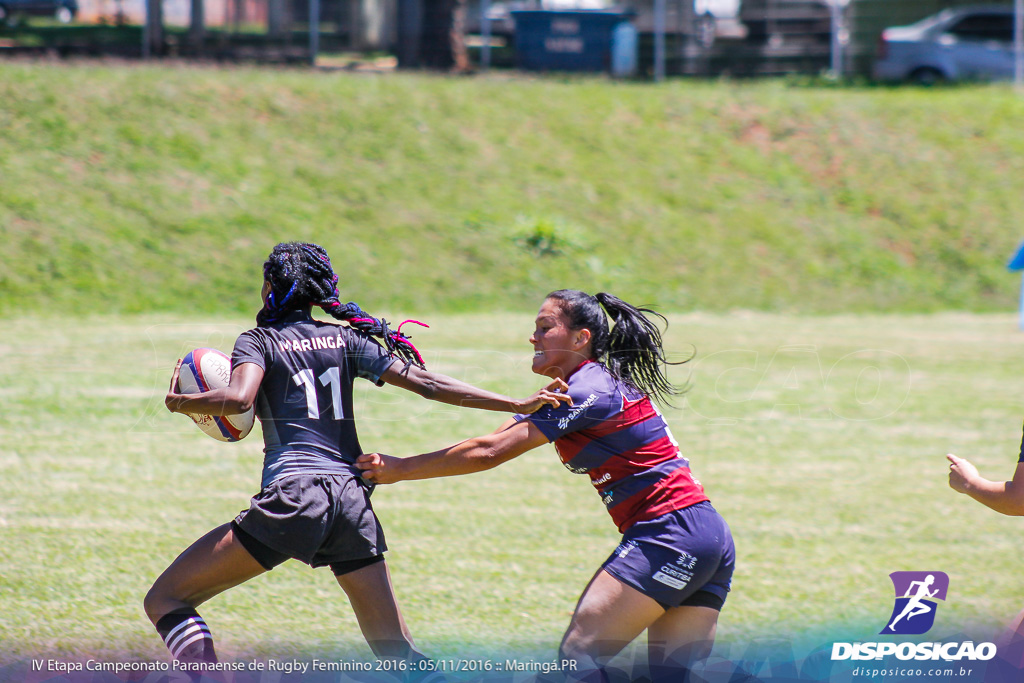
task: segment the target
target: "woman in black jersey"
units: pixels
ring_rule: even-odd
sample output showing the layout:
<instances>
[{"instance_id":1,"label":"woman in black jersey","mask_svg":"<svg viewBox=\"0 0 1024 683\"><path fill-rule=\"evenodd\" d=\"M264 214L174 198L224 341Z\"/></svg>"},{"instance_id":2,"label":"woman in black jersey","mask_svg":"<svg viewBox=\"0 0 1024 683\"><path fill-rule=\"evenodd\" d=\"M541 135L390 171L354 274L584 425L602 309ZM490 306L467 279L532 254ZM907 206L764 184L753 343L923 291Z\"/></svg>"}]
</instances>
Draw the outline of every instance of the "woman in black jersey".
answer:
<instances>
[{"instance_id":1,"label":"woman in black jersey","mask_svg":"<svg viewBox=\"0 0 1024 683\"><path fill-rule=\"evenodd\" d=\"M277 244L264 265L263 307L257 316L257 327L241 334L234 347L229 387L190 395L176 393L180 361L175 369L165 403L171 412L219 415L243 413L254 405L263 426L265 449L262 489L232 522L217 527L187 548L158 578L145 598L145 610L175 659L196 663L196 669L217 661L210 630L195 608L209 599L294 557L315 567L329 566L351 603L363 634L376 656L420 660L398 606L383 555L387 545L369 500L370 492L353 463L361 452L352 416L352 384L355 377L391 384L440 402L514 413L530 413L565 400L565 384L558 379L525 400L513 400L426 370L418 353L405 337L352 304L339 303L337 280L326 251L314 243ZM349 326L315 321L309 314L315 304Z\"/></svg>"}]
</instances>

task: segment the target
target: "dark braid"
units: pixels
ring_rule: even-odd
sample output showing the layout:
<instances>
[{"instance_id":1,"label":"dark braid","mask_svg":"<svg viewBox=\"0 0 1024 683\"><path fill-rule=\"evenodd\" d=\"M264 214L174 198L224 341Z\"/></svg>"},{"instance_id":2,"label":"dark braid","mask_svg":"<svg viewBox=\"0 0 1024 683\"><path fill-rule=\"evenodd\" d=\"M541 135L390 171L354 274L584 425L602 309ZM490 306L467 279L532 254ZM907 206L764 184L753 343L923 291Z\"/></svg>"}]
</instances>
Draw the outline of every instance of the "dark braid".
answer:
<instances>
[{"instance_id":1,"label":"dark braid","mask_svg":"<svg viewBox=\"0 0 1024 683\"><path fill-rule=\"evenodd\" d=\"M262 327L275 323L292 310L299 310L311 305L319 306L335 318L346 322L352 327L382 340L389 354L398 356L408 364L425 367L422 357L406 336L400 330L392 331L385 319L372 317L353 302L342 304L339 299L338 279L326 250L317 244L292 242L277 244L264 264L264 278L272 286L266 304L257 315L257 324Z\"/></svg>"},{"instance_id":2,"label":"dark braid","mask_svg":"<svg viewBox=\"0 0 1024 683\"><path fill-rule=\"evenodd\" d=\"M660 330L646 315L654 315L667 324L666 318L652 309L636 307L610 294L602 293L593 296L577 290L557 290L546 297L558 301L560 310L569 318L569 326L571 330L588 329L591 334L591 347L596 360L602 363L615 378L663 403L668 404L668 397L682 393L665 375L663 366L683 364L689 360L671 362L666 359ZM610 329L605 312L615 323Z\"/></svg>"}]
</instances>

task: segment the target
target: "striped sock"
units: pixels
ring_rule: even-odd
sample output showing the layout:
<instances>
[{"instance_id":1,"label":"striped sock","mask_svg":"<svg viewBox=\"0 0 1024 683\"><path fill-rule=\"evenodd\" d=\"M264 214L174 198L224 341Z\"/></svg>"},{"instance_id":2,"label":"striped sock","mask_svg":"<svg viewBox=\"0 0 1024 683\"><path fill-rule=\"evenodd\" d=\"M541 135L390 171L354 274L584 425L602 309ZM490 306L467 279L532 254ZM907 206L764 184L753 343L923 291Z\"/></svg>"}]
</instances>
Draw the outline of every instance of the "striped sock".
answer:
<instances>
[{"instance_id":1,"label":"striped sock","mask_svg":"<svg viewBox=\"0 0 1024 683\"><path fill-rule=\"evenodd\" d=\"M193 609L180 609L167 614L156 623L157 630L174 659L188 661L217 662L211 633L203 618Z\"/></svg>"}]
</instances>

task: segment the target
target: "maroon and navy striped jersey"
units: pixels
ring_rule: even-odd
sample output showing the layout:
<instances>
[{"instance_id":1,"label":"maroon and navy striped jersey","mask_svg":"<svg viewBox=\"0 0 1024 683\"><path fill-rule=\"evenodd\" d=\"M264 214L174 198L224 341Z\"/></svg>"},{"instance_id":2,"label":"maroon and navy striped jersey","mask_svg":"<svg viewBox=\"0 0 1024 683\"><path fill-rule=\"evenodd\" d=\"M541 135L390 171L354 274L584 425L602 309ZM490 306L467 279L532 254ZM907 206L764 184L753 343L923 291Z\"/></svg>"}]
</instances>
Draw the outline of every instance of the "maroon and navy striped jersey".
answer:
<instances>
[{"instance_id":1,"label":"maroon and navy striped jersey","mask_svg":"<svg viewBox=\"0 0 1024 683\"><path fill-rule=\"evenodd\" d=\"M602 364L587 361L574 371L567 380L573 405L546 406L531 415L516 415L516 421L530 420L555 446L563 465L573 473L588 474L620 532L637 523L708 500L700 483L693 478L688 461L682 454L666 422L649 397L615 379Z\"/></svg>"}]
</instances>

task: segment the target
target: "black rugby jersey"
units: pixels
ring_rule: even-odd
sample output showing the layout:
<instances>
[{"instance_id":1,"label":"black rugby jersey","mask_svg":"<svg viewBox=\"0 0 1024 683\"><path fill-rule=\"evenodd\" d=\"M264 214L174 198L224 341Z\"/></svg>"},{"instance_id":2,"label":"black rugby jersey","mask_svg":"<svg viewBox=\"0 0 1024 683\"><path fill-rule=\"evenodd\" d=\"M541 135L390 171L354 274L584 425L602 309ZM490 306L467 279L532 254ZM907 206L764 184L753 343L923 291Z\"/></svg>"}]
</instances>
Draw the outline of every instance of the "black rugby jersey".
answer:
<instances>
[{"instance_id":1,"label":"black rugby jersey","mask_svg":"<svg viewBox=\"0 0 1024 683\"><path fill-rule=\"evenodd\" d=\"M294 312L273 325L251 329L240 335L233 350L232 365L255 363L266 371L256 400L256 414L261 421L265 442L262 487L290 474L327 474L360 473L352 464L361 453L353 415L353 380L360 376L381 385L380 375L395 362L381 345L364 333L339 325L314 320L304 312Z\"/></svg>"}]
</instances>

